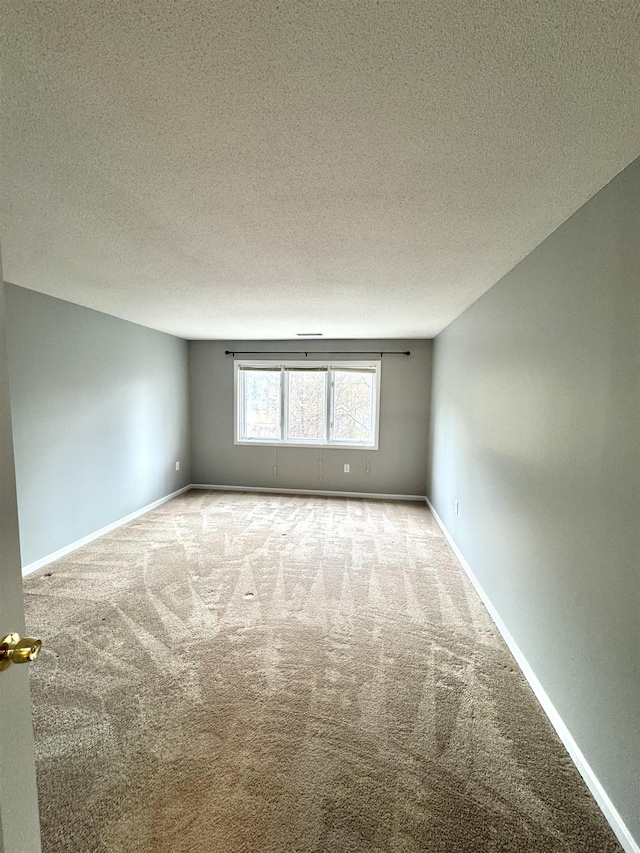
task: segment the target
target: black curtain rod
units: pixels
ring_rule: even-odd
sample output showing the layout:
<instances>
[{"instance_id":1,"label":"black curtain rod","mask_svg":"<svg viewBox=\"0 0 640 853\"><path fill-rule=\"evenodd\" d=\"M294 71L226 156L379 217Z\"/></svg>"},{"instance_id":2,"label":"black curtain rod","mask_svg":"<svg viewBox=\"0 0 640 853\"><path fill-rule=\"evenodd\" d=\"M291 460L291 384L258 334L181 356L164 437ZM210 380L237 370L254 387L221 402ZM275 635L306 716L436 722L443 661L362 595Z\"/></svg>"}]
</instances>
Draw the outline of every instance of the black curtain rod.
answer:
<instances>
[{"instance_id":1,"label":"black curtain rod","mask_svg":"<svg viewBox=\"0 0 640 853\"><path fill-rule=\"evenodd\" d=\"M232 351L226 350L224 355L234 355L238 354L279 355L284 354L303 355L306 357L310 354L314 355L319 354L352 355L375 355L378 351L323 351L319 350L309 351ZM399 355L410 356L410 351L381 351L379 356L388 355Z\"/></svg>"}]
</instances>

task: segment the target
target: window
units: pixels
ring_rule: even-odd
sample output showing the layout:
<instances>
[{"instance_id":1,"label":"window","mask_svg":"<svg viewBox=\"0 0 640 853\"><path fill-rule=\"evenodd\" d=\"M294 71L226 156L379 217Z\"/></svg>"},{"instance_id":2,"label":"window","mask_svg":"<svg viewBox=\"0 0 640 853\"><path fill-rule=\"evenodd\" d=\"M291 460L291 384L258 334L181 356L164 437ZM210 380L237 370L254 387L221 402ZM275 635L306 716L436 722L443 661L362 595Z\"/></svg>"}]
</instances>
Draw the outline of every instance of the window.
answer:
<instances>
[{"instance_id":1,"label":"window","mask_svg":"<svg viewBox=\"0 0 640 853\"><path fill-rule=\"evenodd\" d=\"M375 450L378 446L379 394L380 361L364 362L324 363L312 361L284 363L235 361L236 422L235 442L245 444L281 444L301 446L361 447Z\"/></svg>"}]
</instances>

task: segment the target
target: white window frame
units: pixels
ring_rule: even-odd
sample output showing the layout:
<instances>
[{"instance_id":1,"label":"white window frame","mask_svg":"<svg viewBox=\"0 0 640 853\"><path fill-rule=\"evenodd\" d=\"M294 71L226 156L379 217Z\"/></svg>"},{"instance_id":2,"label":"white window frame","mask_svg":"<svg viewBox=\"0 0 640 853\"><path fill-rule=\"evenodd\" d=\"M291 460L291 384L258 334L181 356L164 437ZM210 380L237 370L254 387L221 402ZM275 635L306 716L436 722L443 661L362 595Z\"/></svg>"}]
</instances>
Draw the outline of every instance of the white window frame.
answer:
<instances>
[{"instance_id":1,"label":"white window frame","mask_svg":"<svg viewBox=\"0 0 640 853\"><path fill-rule=\"evenodd\" d=\"M355 361L322 361L309 359L304 361L246 360L234 360L234 444L246 446L260 446L357 449L372 450L379 450L380 396L381 360ZM374 424L374 439L372 443L353 441L332 441L334 394L333 393L333 370L373 370L373 398L375 409L373 420ZM328 441L310 440L290 440L285 438L286 422L288 418L288 369L304 368L309 369L314 367L326 370L329 375L326 383L325 422L325 435L329 436ZM240 391L243 381L241 377L243 370L252 368L259 369L270 369L279 368L281 372L281 439L259 439L243 438L240 434L240 428L244 421L243 412L244 396Z\"/></svg>"}]
</instances>

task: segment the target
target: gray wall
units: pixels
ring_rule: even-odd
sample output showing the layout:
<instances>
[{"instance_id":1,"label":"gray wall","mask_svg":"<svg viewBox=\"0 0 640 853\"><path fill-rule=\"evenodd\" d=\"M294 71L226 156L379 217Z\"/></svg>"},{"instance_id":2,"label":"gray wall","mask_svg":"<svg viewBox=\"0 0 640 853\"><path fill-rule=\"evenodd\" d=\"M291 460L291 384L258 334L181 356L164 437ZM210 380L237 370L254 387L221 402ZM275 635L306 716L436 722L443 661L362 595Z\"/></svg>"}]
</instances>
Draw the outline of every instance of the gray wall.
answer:
<instances>
[{"instance_id":1,"label":"gray wall","mask_svg":"<svg viewBox=\"0 0 640 853\"><path fill-rule=\"evenodd\" d=\"M193 457L193 482L205 484L350 491L374 493L423 495L426 472L426 455L428 431L429 385L432 342L427 340L341 341L321 340L301 342L297 341L195 341L190 344L191 368L191 426ZM234 445L234 382L233 357L224 355L225 349L276 351L304 349L310 353L319 349L338 350L411 350L411 356L383 356L381 376L380 439L379 450L348 449L290 448L277 448L278 475L274 477L273 468L276 455L274 447L251 447ZM343 472L343 463L350 463L350 474ZM323 459L321 480L318 459ZM366 472L367 458L370 470Z\"/></svg>"},{"instance_id":2,"label":"gray wall","mask_svg":"<svg viewBox=\"0 0 640 853\"><path fill-rule=\"evenodd\" d=\"M640 160L624 171L435 339L428 494L438 512L624 820L640 841L639 733L640 714ZM459 516L453 514L454 498L460 501Z\"/></svg>"},{"instance_id":3,"label":"gray wall","mask_svg":"<svg viewBox=\"0 0 640 853\"><path fill-rule=\"evenodd\" d=\"M23 564L29 564L191 482L188 412L188 342L13 285L6 285L9 366L21 543ZM182 468L176 473L175 462L179 460Z\"/></svg>"}]
</instances>

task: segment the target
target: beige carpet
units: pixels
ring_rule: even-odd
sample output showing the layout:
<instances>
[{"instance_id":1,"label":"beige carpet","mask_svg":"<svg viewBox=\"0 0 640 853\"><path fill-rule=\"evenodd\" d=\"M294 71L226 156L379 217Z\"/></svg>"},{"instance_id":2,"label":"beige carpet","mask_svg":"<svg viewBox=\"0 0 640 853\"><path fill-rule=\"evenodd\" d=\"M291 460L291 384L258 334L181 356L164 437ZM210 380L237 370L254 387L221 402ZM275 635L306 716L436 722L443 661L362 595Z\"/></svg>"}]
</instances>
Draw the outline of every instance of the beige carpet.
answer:
<instances>
[{"instance_id":1,"label":"beige carpet","mask_svg":"<svg viewBox=\"0 0 640 853\"><path fill-rule=\"evenodd\" d=\"M454 853L493 851L600 853L621 850L424 504L192 491L25 579L28 627L46 645L32 675L44 853L152 853L305 853L309 851L426 851Z\"/></svg>"}]
</instances>

